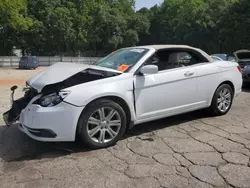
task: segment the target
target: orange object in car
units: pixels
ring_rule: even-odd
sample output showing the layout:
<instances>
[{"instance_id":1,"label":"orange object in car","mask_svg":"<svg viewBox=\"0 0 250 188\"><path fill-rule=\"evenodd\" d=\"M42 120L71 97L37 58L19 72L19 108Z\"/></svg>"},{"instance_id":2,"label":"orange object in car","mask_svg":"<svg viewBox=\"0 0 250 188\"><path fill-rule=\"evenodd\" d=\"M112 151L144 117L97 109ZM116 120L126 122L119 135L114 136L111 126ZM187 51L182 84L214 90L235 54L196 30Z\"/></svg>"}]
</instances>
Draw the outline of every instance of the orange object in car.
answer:
<instances>
[{"instance_id":1,"label":"orange object in car","mask_svg":"<svg viewBox=\"0 0 250 188\"><path fill-rule=\"evenodd\" d=\"M118 71L125 72L129 67L129 65L125 64L121 64L117 69Z\"/></svg>"}]
</instances>

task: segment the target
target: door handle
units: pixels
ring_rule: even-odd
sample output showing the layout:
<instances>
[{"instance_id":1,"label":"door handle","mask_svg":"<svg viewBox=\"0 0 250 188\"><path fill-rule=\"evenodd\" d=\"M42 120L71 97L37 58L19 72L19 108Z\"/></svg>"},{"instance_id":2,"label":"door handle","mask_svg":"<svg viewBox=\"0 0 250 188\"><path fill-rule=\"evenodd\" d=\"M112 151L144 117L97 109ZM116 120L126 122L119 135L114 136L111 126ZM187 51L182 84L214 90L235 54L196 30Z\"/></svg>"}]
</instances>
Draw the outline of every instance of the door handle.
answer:
<instances>
[{"instance_id":1,"label":"door handle","mask_svg":"<svg viewBox=\"0 0 250 188\"><path fill-rule=\"evenodd\" d=\"M183 74L186 76L190 76L194 75L194 72L188 71Z\"/></svg>"}]
</instances>

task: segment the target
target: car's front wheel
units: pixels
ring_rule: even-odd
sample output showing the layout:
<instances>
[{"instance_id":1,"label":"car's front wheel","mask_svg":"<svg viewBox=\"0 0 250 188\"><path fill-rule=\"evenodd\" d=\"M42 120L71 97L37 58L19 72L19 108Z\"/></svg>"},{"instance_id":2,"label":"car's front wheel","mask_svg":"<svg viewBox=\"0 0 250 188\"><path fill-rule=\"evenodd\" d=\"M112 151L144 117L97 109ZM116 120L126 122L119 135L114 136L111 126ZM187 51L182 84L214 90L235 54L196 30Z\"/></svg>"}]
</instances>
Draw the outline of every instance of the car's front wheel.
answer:
<instances>
[{"instance_id":1,"label":"car's front wheel","mask_svg":"<svg viewBox=\"0 0 250 188\"><path fill-rule=\"evenodd\" d=\"M88 105L82 113L78 123L78 133L84 143L90 147L95 149L100 148L104 148L115 144L123 135L126 129L126 115L122 107L118 104L110 100L105 99L101 99L94 102Z\"/></svg>"},{"instance_id":2,"label":"car's front wheel","mask_svg":"<svg viewBox=\"0 0 250 188\"><path fill-rule=\"evenodd\" d=\"M212 103L210 107L210 113L211 111L213 115L217 115L218 116L227 114L228 112L231 108L233 100L233 91L231 86L227 84L222 84L222 85L218 87L213 97Z\"/></svg>"}]
</instances>

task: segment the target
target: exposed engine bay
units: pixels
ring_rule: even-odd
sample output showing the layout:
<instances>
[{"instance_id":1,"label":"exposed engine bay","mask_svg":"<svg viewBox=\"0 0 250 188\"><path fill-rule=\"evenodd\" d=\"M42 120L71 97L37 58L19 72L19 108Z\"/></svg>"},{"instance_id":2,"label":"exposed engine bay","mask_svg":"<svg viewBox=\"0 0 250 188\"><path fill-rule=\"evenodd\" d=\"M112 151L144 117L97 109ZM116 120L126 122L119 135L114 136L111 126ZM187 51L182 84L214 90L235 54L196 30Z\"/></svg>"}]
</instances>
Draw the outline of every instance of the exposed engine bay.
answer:
<instances>
[{"instance_id":1,"label":"exposed engine bay","mask_svg":"<svg viewBox=\"0 0 250 188\"><path fill-rule=\"evenodd\" d=\"M87 69L83 71L78 73L67 79L61 82L49 85L47 85L43 88L41 93L44 93L57 92L63 89L77 85L85 83L102 79L115 76L120 75L120 73L109 72L105 71L91 69Z\"/></svg>"},{"instance_id":2,"label":"exposed engine bay","mask_svg":"<svg viewBox=\"0 0 250 188\"><path fill-rule=\"evenodd\" d=\"M23 97L16 100L14 100L14 93L16 88L17 90L17 86L13 86L11 89L12 93L11 92L12 99L11 103L12 103L11 109L3 114L4 120L6 124L6 125L10 125L16 122L17 121L22 110L27 107L31 100L38 95L44 96L48 95L52 93L58 93L62 90L66 88L85 83L102 79L106 78L120 75L122 73L111 72L100 70L91 69L87 69L85 70L80 72L68 78L61 82L44 86L44 87L40 93L38 91L27 84L27 87L23 89L25 92ZM40 101L38 98L38 100L33 103L39 105L40 105ZM62 97L61 100L63 100Z\"/></svg>"}]
</instances>

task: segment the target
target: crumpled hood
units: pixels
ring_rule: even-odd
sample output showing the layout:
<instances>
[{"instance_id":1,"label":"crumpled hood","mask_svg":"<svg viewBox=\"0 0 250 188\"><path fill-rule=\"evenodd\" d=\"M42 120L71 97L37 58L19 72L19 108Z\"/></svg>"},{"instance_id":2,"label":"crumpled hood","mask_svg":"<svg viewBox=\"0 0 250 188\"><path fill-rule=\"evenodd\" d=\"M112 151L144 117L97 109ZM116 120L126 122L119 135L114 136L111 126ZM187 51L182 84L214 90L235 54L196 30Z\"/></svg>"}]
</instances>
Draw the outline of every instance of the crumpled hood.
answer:
<instances>
[{"instance_id":1,"label":"crumpled hood","mask_svg":"<svg viewBox=\"0 0 250 188\"><path fill-rule=\"evenodd\" d=\"M63 81L67 79L80 72L90 68L92 69L118 73L122 73L122 72L111 69L106 68L92 65L81 64L69 63L65 63L59 62L42 71L30 78L27 82L28 85L35 89L39 92L41 92L43 88L47 85L58 83Z\"/></svg>"}]
</instances>

